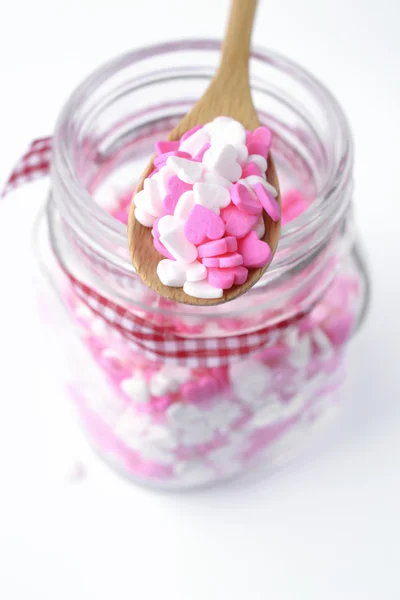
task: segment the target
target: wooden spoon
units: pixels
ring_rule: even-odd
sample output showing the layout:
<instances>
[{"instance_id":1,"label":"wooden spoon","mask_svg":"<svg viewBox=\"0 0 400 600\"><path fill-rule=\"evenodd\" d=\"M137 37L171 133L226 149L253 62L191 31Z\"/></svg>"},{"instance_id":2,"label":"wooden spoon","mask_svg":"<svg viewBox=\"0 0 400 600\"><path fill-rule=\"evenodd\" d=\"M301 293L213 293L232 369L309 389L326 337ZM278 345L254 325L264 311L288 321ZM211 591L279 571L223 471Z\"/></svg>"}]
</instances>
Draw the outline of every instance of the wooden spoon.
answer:
<instances>
[{"instance_id":1,"label":"wooden spoon","mask_svg":"<svg viewBox=\"0 0 400 600\"><path fill-rule=\"evenodd\" d=\"M192 109L169 135L167 140L179 140L184 133L196 125L205 125L218 116L229 116L240 122L245 128L252 131L259 127L260 123L252 101L249 82L249 66L251 35L256 10L257 0L232 0L229 22L222 48L222 55L218 70L205 93ZM174 301L192 305L214 305L230 301L246 292L259 280L270 264L258 269L250 269L246 283L242 285L236 285L224 292L223 297L216 299L204 299L192 297L184 293L182 288L163 286L156 273L158 262L164 258L154 249L151 228L145 227L134 218L134 197L130 209L128 225L128 234L130 254L134 266L141 279L158 294ZM263 240L268 243L272 251L272 258L276 250L280 233L280 221L274 223L264 210L265 233ZM268 161L267 179L278 191L277 200L280 204L279 184L273 160L269 154ZM144 180L154 169L152 160L143 174L135 192L142 190Z\"/></svg>"}]
</instances>

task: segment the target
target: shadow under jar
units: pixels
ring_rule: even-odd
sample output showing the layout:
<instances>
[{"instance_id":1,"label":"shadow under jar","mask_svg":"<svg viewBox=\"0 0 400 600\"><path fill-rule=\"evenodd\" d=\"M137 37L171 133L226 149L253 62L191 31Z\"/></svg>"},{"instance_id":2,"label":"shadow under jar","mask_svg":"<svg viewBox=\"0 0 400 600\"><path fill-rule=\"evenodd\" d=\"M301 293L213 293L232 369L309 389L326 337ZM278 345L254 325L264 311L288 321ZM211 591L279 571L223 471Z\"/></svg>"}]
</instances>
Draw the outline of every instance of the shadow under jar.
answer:
<instances>
[{"instance_id":1,"label":"shadow under jar","mask_svg":"<svg viewBox=\"0 0 400 600\"><path fill-rule=\"evenodd\" d=\"M127 211L135 184L153 151L155 140L163 139L202 94L214 72L219 58L219 42L202 40L168 43L138 50L108 63L84 81L73 93L60 116L54 136L51 191L43 226L42 261L78 331L81 342L79 361L72 357L69 389L93 447L117 469L133 479L158 487L179 488L208 484L232 476L259 462L274 467L290 449L291 454L318 424L336 411L343 374L346 344L363 320L368 299L368 280L355 238L351 208L352 192L352 141L344 115L332 95L306 71L287 59L265 50L254 50L251 61L251 82L254 101L261 121L274 131L273 153L281 183L285 220L278 251L270 269L252 291L230 303L213 307L197 307L175 304L160 297L143 285L130 264L126 226Z\"/></svg>"}]
</instances>

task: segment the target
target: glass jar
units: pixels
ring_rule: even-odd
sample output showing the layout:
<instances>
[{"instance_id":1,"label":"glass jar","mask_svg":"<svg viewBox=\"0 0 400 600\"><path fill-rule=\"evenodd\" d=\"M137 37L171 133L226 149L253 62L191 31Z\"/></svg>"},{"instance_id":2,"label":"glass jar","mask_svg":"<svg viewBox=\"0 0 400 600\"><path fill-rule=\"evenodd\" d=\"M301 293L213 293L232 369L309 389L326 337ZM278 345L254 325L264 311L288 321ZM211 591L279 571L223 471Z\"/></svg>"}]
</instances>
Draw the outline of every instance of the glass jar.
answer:
<instances>
[{"instance_id":1,"label":"glass jar","mask_svg":"<svg viewBox=\"0 0 400 600\"><path fill-rule=\"evenodd\" d=\"M229 303L214 307L196 307L176 304L161 298L141 283L129 260L126 227L116 216L126 211L136 182L153 151L155 140L163 139L205 90L218 62L220 45L216 41L171 42L138 50L110 62L86 79L72 94L60 116L54 136L50 194L40 240L41 259L82 341L80 350L73 349L69 388L87 435L98 453L125 475L150 485L177 488L211 483L232 476L257 463L275 465L287 450L295 450L300 440L310 439L310 431L335 412L342 380L346 344L363 321L368 297L368 283L365 266L356 241L351 207L353 158L351 136L343 113L331 94L314 78L295 63L267 50L254 50L251 61L251 87L260 120L274 132L273 151L284 199L299 193L308 207L300 214L287 218L273 264L259 283L245 295Z\"/></svg>"}]
</instances>

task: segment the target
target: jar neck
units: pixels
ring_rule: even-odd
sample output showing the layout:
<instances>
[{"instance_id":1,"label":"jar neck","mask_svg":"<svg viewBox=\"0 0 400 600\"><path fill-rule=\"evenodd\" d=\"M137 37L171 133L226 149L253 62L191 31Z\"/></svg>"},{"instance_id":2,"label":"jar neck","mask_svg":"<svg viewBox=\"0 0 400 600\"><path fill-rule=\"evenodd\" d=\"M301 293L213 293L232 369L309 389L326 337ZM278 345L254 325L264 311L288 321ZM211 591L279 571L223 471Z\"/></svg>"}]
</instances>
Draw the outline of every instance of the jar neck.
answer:
<instances>
[{"instance_id":1,"label":"jar neck","mask_svg":"<svg viewBox=\"0 0 400 600\"><path fill-rule=\"evenodd\" d=\"M115 168L132 164L132 179L140 174L138 163L149 156L155 139L164 137L190 107L195 99L181 91L188 88L198 97L212 76L218 61L220 43L215 41L200 40L192 42L173 42L140 50L116 59L94 73L77 88L67 103L58 121L55 133L52 166L53 201L63 223L63 232L88 259L86 266L89 271L93 257L108 270L130 279L133 287L139 285L129 257L126 227L108 214L93 198L97 188ZM253 98L261 120L274 131L273 155L280 175L294 175L311 200L308 209L284 227L278 249L273 262L257 289L266 289L315 265L316 257L325 258L337 244L347 226L352 190L353 153L351 137L344 115L333 97L318 81L296 64L276 54L262 50L254 50L251 62Z\"/></svg>"}]
</instances>

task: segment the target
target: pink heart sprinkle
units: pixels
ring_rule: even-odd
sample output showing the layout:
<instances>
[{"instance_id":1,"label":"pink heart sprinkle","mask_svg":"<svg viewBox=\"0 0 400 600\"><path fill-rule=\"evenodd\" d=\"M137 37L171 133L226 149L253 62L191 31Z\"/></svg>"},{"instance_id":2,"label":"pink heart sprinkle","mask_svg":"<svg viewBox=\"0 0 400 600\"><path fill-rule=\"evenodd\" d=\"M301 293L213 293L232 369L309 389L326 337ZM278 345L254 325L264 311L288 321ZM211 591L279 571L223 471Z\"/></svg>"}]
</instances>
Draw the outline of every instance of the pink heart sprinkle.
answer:
<instances>
[{"instance_id":1,"label":"pink heart sprinkle","mask_svg":"<svg viewBox=\"0 0 400 600\"><path fill-rule=\"evenodd\" d=\"M254 162L251 162L244 167L243 166L242 173L242 178L246 178L252 175L254 175L261 176L262 174L259 168Z\"/></svg>"},{"instance_id":2,"label":"pink heart sprinkle","mask_svg":"<svg viewBox=\"0 0 400 600\"><path fill-rule=\"evenodd\" d=\"M237 238L243 238L253 227L258 219L258 215L253 215L243 212L237 208L234 204L230 204L225 208L221 210L220 215L225 224L225 228L226 234L231 235Z\"/></svg>"},{"instance_id":3,"label":"pink heart sprinkle","mask_svg":"<svg viewBox=\"0 0 400 600\"><path fill-rule=\"evenodd\" d=\"M260 215L262 212L262 207L259 201L255 198L252 195L245 185L237 183L232 186L231 191L231 197L232 201L237 207L237 208L243 212L254 215Z\"/></svg>"},{"instance_id":4,"label":"pink heart sprinkle","mask_svg":"<svg viewBox=\"0 0 400 600\"><path fill-rule=\"evenodd\" d=\"M257 268L265 266L270 261L272 253L270 247L266 242L259 240L255 231L251 231L242 239L238 240L238 249L243 258L243 266L250 268Z\"/></svg>"},{"instance_id":5,"label":"pink heart sprinkle","mask_svg":"<svg viewBox=\"0 0 400 600\"><path fill-rule=\"evenodd\" d=\"M160 141L155 144L156 151L158 155L160 155L171 152L175 152L175 151L179 150L180 141Z\"/></svg>"},{"instance_id":6,"label":"pink heart sprinkle","mask_svg":"<svg viewBox=\"0 0 400 600\"><path fill-rule=\"evenodd\" d=\"M262 126L258 128L253 132L253 134L252 141L257 140L261 141L266 146L268 151L269 151L270 148L272 143L272 133L271 131L268 127Z\"/></svg>"},{"instance_id":7,"label":"pink heart sprinkle","mask_svg":"<svg viewBox=\"0 0 400 600\"><path fill-rule=\"evenodd\" d=\"M223 220L217 215L206 207L198 204L193 207L184 226L184 232L188 241L196 245L204 243L206 239L212 240L216 240L222 237L225 231L225 226Z\"/></svg>"},{"instance_id":8,"label":"pink heart sprinkle","mask_svg":"<svg viewBox=\"0 0 400 600\"><path fill-rule=\"evenodd\" d=\"M200 162L202 162L205 153L211 146L211 144L207 143L205 144L204 144L198 152L194 155L193 160Z\"/></svg>"},{"instance_id":9,"label":"pink heart sprinkle","mask_svg":"<svg viewBox=\"0 0 400 600\"><path fill-rule=\"evenodd\" d=\"M189 130L185 133L183 135L180 139L180 142L182 142L186 139L190 137L192 135L197 131L202 128L202 125L198 125Z\"/></svg>"},{"instance_id":10,"label":"pink heart sprinkle","mask_svg":"<svg viewBox=\"0 0 400 600\"><path fill-rule=\"evenodd\" d=\"M218 256L231 252L235 252L237 249L237 241L235 237L231 236L227 236L227 237L212 241L203 244L198 247L198 254L199 258L211 257Z\"/></svg>"},{"instance_id":11,"label":"pink heart sprinkle","mask_svg":"<svg viewBox=\"0 0 400 600\"><path fill-rule=\"evenodd\" d=\"M243 258L237 251L232 253L228 253L221 256L204 258L202 261L203 265L208 268L220 268L222 269L235 267L243 264Z\"/></svg>"},{"instance_id":12,"label":"pink heart sprinkle","mask_svg":"<svg viewBox=\"0 0 400 600\"><path fill-rule=\"evenodd\" d=\"M234 285L240 285L244 284L247 280L248 275L248 271L245 267L241 266L229 268L224 269L214 268L208 269L207 278L208 282L214 287L221 289L230 289Z\"/></svg>"},{"instance_id":13,"label":"pink heart sprinkle","mask_svg":"<svg viewBox=\"0 0 400 600\"><path fill-rule=\"evenodd\" d=\"M213 398L219 391L219 384L217 380L210 376L202 376L199 380L186 383L182 389L182 396L190 403L194 404Z\"/></svg>"},{"instance_id":14,"label":"pink heart sprinkle","mask_svg":"<svg viewBox=\"0 0 400 600\"><path fill-rule=\"evenodd\" d=\"M163 205L165 210L168 214L173 214L179 199L183 193L191 189L192 189L192 185L185 183L179 179L176 175L171 176L167 183L167 188L168 194L164 197L163 201Z\"/></svg>"},{"instance_id":15,"label":"pink heart sprinkle","mask_svg":"<svg viewBox=\"0 0 400 600\"><path fill-rule=\"evenodd\" d=\"M268 149L266 145L260 140L256 138L255 138L249 143L248 148L249 155L258 155L262 156L266 158L268 153Z\"/></svg>"},{"instance_id":16,"label":"pink heart sprinkle","mask_svg":"<svg viewBox=\"0 0 400 600\"><path fill-rule=\"evenodd\" d=\"M156 250L163 256L172 260L176 260L174 258L168 251L158 238L159 237L153 237L153 244Z\"/></svg>"},{"instance_id":17,"label":"pink heart sprinkle","mask_svg":"<svg viewBox=\"0 0 400 600\"><path fill-rule=\"evenodd\" d=\"M156 157L153 162L154 166L158 168L162 165L166 164L166 162L169 156L175 156L183 158L187 158L191 159L192 158L190 154L186 152L184 152L177 150L179 151L175 151L164 153Z\"/></svg>"},{"instance_id":18,"label":"pink heart sprinkle","mask_svg":"<svg viewBox=\"0 0 400 600\"><path fill-rule=\"evenodd\" d=\"M153 225L152 231L154 234L154 238L155 236L158 240L160 236L158 229L158 224L161 217L160 217L156 219Z\"/></svg>"},{"instance_id":19,"label":"pink heart sprinkle","mask_svg":"<svg viewBox=\"0 0 400 600\"><path fill-rule=\"evenodd\" d=\"M281 213L280 207L278 203L274 197L267 191L261 183L255 185L254 189L257 196L264 209L274 222L276 222L280 219Z\"/></svg>"}]
</instances>

